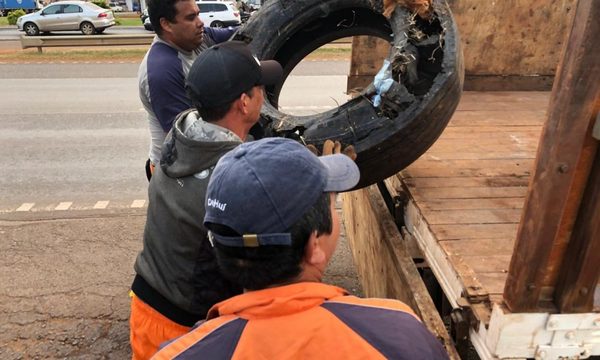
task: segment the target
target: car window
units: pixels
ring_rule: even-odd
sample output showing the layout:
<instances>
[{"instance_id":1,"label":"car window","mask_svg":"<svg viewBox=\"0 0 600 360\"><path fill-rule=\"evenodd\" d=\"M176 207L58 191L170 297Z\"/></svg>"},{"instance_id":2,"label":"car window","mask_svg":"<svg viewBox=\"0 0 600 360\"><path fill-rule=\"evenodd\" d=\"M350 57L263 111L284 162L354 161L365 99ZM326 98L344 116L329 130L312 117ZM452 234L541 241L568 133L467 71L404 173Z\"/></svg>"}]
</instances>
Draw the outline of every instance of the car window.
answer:
<instances>
[{"instance_id":1,"label":"car window","mask_svg":"<svg viewBox=\"0 0 600 360\"><path fill-rule=\"evenodd\" d=\"M51 6L50 6L43 11L43 14L48 15L61 13L61 5L53 5Z\"/></svg>"},{"instance_id":2,"label":"car window","mask_svg":"<svg viewBox=\"0 0 600 360\"><path fill-rule=\"evenodd\" d=\"M213 4L201 4L203 3L199 4L200 13L207 13L213 11Z\"/></svg>"},{"instance_id":3,"label":"car window","mask_svg":"<svg viewBox=\"0 0 600 360\"><path fill-rule=\"evenodd\" d=\"M212 11L226 11L228 10L226 5L224 4L213 4L214 10Z\"/></svg>"},{"instance_id":4,"label":"car window","mask_svg":"<svg viewBox=\"0 0 600 360\"><path fill-rule=\"evenodd\" d=\"M63 11L63 13L77 13L82 12L82 8L77 5L71 4L64 6Z\"/></svg>"}]
</instances>

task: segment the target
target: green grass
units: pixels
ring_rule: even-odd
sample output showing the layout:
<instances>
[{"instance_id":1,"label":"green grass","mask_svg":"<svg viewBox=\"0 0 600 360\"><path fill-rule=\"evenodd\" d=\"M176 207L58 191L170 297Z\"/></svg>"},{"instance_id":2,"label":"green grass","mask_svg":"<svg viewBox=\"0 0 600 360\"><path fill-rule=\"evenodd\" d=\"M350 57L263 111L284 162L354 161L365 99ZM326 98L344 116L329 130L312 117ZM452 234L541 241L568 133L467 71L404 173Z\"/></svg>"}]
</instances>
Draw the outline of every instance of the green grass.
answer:
<instances>
[{"instance_id":1,"label":"green grass","mask_svg":"<svg viewBox=\"0 0 600 360\"><path fill-rule=\"evenodd\" d=\"M129 17L123 17L115 16L116 21L118 26L141 26L143 25L139 17L135 18Z\"/></svg>"},{"instance_id":2,"label":"green grass","mask_svg":"<svg viewBox=\"0 0 600 360\"><path fill-rule=\"evenodd\" d=\"M77 61L121 61L141 61L147 49L128 49L112 50L73 50L69 51L45 50L41 54L36 51L26 51L11 53L0 53L0 62L47 62L64 61L68 62Z\"/></svg>"},{"instance_id":3,"label":"green grass","mask_svg":"<svg viewBox=\"0 0 600 360\"><path fill-rule=\"evenodd\" d=\"M8 20L6 16L2 17L0 17L0 26L8 26Z\"/></svg>"}]
</instances>

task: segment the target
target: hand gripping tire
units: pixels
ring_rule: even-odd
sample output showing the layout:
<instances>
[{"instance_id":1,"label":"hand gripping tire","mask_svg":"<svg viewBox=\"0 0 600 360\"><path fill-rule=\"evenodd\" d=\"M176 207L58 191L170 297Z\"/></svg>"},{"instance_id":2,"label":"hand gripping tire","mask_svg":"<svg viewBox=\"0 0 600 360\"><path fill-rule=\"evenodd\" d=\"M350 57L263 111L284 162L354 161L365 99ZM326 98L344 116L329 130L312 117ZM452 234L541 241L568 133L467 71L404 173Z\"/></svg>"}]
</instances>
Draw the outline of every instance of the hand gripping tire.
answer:
<instances>
[{"instance_id":1,"label":"hand gripping tire","mask_svg":"<svg viewBox=\"0 0 600 360\"><path fill-rule=\"evenodd\" d=\"M277 108L278 99L283 83L267 88L267 97L261 112L260 122L265 136L281 136L294 138L320 148L326 139L339 140L345 145L353 144L358 155L357 163L361 171L361 179L356 189L381 181L408 166L426 151L441 134L457 106L461 96L464 73L458 33L448 5L444 0L432 0L430 19L424 19L398 5L389 20L382 15L383 7L382 0L269 0L235 35L234 39L247 41L259 59L275 59L283 66L285 78L304 57L321 46L339 38L358 35L376 36L390 41L392 46L388 59L391 64L392 85L381 97L379 106L373 106L373 98L378 89L373 82L358 96L337 108L320 114L308 116L294 116L280 112Z\"/></svg>"}]
</instances>

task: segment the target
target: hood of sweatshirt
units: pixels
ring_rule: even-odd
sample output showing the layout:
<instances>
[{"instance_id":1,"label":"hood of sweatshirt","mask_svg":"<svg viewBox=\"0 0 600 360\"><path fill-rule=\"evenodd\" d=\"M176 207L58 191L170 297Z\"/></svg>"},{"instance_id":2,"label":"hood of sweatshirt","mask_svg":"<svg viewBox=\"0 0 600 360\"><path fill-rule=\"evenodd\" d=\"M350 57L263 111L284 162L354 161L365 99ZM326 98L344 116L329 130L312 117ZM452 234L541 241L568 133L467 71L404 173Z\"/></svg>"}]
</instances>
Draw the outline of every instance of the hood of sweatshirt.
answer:
<instances>
[{"instance_id":1,"label":"hood of sweatshirt","mask_svg":"<svg viewBox=\"0 0 600 360\"><path fill-rule=\"evenodd\" d=\"M243 142L236 134L229 130L214 124L203 121L199 116L196 110L190 109L179 114L175 120L174 124L163 145L162 154L160 165L164 173L171 178L179 178L193 175L214 167L221 156Z\"/></svg>"}]
</instances>

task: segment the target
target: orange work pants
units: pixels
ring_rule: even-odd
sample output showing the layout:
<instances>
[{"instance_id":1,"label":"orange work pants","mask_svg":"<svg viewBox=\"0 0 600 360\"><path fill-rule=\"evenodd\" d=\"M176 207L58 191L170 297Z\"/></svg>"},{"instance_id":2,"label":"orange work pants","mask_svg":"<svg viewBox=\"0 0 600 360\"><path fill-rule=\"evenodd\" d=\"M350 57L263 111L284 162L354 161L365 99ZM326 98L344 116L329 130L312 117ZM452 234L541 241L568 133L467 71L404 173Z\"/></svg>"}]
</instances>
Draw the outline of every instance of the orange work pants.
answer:
<instances>
[{"instance_id":1,"label":"orange work pants","mask_svg":"<svg viewBox=\"0 0 600 360\"><path fill-rule=\"evenodd\" d=\"M166 317L142 301L132 293L131 302L130 327L130 341L132 352L132 360L143 360L150 359L158 350L160 345L166 341L171 340L187 333L191 328L176 323Z\"/></svg>"}]
</instances>

